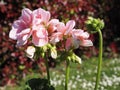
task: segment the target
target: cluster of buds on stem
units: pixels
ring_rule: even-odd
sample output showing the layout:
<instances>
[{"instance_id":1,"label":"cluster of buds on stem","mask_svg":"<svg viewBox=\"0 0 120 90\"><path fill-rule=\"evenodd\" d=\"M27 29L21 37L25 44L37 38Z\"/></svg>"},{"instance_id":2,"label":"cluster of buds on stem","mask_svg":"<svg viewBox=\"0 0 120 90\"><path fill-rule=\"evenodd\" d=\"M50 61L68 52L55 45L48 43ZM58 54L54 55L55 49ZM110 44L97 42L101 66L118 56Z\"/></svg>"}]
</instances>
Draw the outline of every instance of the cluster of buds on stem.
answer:
<instances>
[{"instance_id":1,"label":"cluster of buds on stem","mask_svg":"<svg viewBox=\"0 0 120 90\"><path fill-rule=\"evenodd\" d=\"M88 20L86 22L86 26L88 30L92 33L94 33L98 32L98 31L103 29L104 27L104 21L98 18L99 19L96 19L92 17L88 17Z\"/></svg>"}]
</instances>

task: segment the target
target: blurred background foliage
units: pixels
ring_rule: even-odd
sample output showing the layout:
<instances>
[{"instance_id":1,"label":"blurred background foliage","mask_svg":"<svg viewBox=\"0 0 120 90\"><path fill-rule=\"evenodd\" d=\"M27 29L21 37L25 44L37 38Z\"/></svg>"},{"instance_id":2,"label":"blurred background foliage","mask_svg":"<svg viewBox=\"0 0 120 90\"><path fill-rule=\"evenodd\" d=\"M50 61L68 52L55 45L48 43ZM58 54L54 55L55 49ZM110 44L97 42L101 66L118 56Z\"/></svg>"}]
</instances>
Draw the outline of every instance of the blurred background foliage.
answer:
<instances>
[{"instance_id":1,"label":"blurred background foliage","mask_svg":"<svg viewBox=\"0 0 120 90\"><path fill-rule=\"evenodd\" d=\"M39 8L44 8L46 10L50 11L52 19L53 18L57 18L61 21L65 22L73 18L76 22L76 28L81 28L85 30L86 30L85 26L85 22L88 16L92 16L96 18L100 18L104 20L105 24L105 28L102 30L103 34L104 42L104 57L109 57L107 58L113 57L117 57L120 53L120 46L119 48L120 42L120 35L119 31L120 21L120 0L1 0L0 3L0 86L3 86L7 84L17 84L19 80L34 71L37 72L41 73L41 75L44 75L45 69L45 67L43 63L45 61L40 58L39 60L32 60L26 57L25 53L24 51L27 46L21 47L18 48L15 46L16 42L10 39L9 40L9 35L8 35L11 28L12 23L21 15L21 10L26 7L32 10ZM90 37L94 44L94 46L90 48L80 48L76 50L74 52L80 56L90 57L99 55L98 54L98 34L92 34ZM55 61L50 58L49 64L51 67L55 67L56 63ZM29 41L27 45L30 45Z\"/></svg>"}]
</instances>

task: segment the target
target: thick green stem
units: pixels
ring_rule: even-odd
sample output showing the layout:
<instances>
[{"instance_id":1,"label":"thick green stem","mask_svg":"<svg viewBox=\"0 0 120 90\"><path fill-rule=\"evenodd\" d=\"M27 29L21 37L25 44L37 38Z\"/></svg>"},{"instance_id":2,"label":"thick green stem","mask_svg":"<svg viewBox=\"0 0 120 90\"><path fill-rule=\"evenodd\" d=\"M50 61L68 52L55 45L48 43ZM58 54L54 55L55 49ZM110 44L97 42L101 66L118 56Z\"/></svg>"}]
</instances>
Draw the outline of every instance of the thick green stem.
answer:
<instances>
[{"instance_id":1,"label":"thick green stem","mask_svg":"<svg viewBox=\"0 0 120 90\"><path fill-rule=\"evenodd\" d=\"M102 65L102 60L103 46L103 39L101 30L98 31L99 35L99 57L98 61L99 59L98 63L97 74L96 78L96 82L94 90L97 90L98 88L98 87L100 80L101 73Z\"/></svg>"},{"instance_id":2,"label":"thick green stem","mask_svg":"<svg viewBox=\"0 0 120 90\"><path fill-rule=\"evenodd\" d=\"M70 66L70 61L68 60L66 60L66 70L65 83L65 90L68 90L68 84L69 78Z\"/></svg>"},{"instance_id":3,"label":"thick green stem","mask_svg":"<svg viewBox=\"0 0 120 90\"><path fill-rule=\"evenodd\" d=\"M49 69L48 60L45 56L45 62L47 73L47 77L49 85L51 84L50 81L50 76Z\"/></svg>"}]
</instances>

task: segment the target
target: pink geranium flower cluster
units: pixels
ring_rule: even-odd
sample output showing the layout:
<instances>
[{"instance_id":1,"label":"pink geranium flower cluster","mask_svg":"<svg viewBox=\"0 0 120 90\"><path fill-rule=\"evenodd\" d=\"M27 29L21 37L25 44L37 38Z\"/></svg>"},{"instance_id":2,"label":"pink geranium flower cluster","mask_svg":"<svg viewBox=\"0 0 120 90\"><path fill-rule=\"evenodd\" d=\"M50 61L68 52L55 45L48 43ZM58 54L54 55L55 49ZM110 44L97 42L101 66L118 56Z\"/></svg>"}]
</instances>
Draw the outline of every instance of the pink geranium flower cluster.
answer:
<instances>
[{"instance_id":1,"label":"pink geranium flower cluster","mask_svg":"<svg viewBox=\"0 0 120 90\"><path fill-rule=\"evenodd\" d=\"M93 45L92 41L87 38L89 38L89 34L80 29L76 29L74 28L75 24L75 22L76 21L72 20L69 21L65 24L57 19L51 19L51 15L50 12L45 10L41 8L37 9L33 11L32 11L27 8L26 8L22 10L22 14L19 18L19 19L14 22L12 26L12 30L10 31L9 36L12 39L17 40L17 46L25 45L30 37L31 39L32 37L32 43L36 46L37 46L41 47L49 43L54 44L59 43L57 42L64 41L65 43L65 47L66 49L70 49L71 47L76 48L80 47L79 46L79 45L84 46L91 46Z\"/></svg>"}]
</instances>

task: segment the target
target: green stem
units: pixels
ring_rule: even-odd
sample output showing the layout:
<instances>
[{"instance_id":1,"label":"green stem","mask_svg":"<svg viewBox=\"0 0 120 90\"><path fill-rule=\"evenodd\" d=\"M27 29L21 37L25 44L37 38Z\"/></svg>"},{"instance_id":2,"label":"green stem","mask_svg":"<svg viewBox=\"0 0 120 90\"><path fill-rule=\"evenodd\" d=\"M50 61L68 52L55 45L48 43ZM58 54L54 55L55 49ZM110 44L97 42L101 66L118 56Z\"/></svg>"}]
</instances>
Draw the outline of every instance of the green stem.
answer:
<instances>
[{"instance_id":1,"label":"green stem","mask_svg":"<svg viewBox=\"0 0 120 90\"><path fill-rule=\"evenodd\" d=\"M99 56L98 67L97 71L96 82L94 90L97 90L98 88L98 87L100 80L101 73L102 65L102 60L103 46L103 39L101 30L98 31L99 35Z\"/></svg>"},{"instance_id":2,"label":"green stem","mask_svg":"<svg viewBox=\"0 0 120 90\"><path fill-rule=\"evenodd\" d=\"M69 60L66 60L66 70L65 83L65 90L68 90L68 86L69 76L70 68L70 64Z\"/></svg>"},{"instance_id":3,"label":"green stem","mask_svg":"<svg viewBox=\"0 0 120 90\"><path fill-rule=\"evenodd\" d=\"M48 84L50 85L51 84L50 81L50 76L49 69L48 60L45 56L45 62L47 73Z\"/></svg>"}]
</instances>

